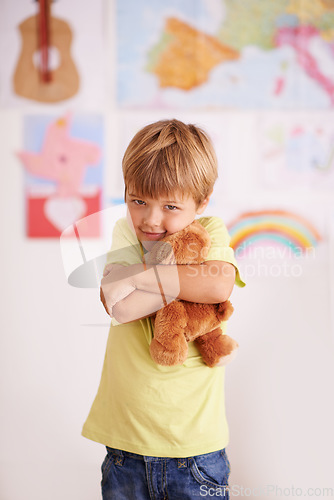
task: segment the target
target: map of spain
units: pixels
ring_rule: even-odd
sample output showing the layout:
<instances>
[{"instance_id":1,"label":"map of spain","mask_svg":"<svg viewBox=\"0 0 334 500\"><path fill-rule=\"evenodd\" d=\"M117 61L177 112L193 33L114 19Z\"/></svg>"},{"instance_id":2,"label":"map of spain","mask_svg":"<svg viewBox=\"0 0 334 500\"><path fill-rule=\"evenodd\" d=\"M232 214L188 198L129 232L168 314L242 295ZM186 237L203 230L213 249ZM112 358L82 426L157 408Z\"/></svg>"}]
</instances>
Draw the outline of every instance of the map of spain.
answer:
<instances>
[{"instance_id":1,"label":"map of spain","mask_svg":"<svg viewBox=\"0 0 334 500\"><path fill-rule=\"evenodd\" d=\"M306 107L329 108L334 107L334 0L277 0L273 1L257 0L183 0L168 2L168 6L161 0L147 0L140 2L142 10L125 7L130 0L118 2L118 22L121 39L119 51L119 102L125 106L159 106L207 107L211 106L252 107L273 107L277 105L292 108ZM130 46L125 37L130 30L137 42Z\"/></svg>"},{"instance_id":2,"label":"map of spain","mask_svg":"<svg viewBox=\"0 0 334 500\"><path fill-rule=\"evenodd\" d=\"M185 23L175 18L169 18L166 22L165 33L162 38L167 42L161 51L155 50L151 58L155 61L150 64L151 71L155 73L159 79L161 87L174 86L183 89L188 90L207 81L210 70L218 64L228 60L238 59L239 55L239 51L223 45L218 39L205 34L191 27Z\"/></svg>"}]
</instances>

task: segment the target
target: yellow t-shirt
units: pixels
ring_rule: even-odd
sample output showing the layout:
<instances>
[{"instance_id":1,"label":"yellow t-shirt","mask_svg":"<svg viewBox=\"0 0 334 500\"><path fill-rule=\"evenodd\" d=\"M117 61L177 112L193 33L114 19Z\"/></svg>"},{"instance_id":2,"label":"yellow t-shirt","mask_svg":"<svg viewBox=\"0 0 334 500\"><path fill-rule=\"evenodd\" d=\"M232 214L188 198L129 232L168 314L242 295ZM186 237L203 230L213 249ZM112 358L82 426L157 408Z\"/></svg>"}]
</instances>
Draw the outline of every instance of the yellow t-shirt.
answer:
<instances>
[{"instance_id":1,"label":"yellow t-shirt","mask_svg":"<svg viewBox=\"0 0 334 500\"><path fill-rule=\"evenodd\" d=\"M228 442L228 428L225 415L224 394L224 374L226 370L222 367L210 368L203 362L194 342L189 343L189 354L185 364L172 367L159 366L150 358L149 345L153 337L153 326L150 318L116 326L111 325L100 384L96 397L82 431L82 435L107 446L143 455L165 457L187 457L212 452L225 447ZM112 246L107 261L130 265L143 261L140 244L124 218L117 222L114 229ZM197 220L207 229L211 238L211 247L206 260L220 260L232 263L237 268L236 285L245 286L240 278L233 250L229 245L230 238L223 222L217 217L202 217Z\"/></svg>"}]
</instances>

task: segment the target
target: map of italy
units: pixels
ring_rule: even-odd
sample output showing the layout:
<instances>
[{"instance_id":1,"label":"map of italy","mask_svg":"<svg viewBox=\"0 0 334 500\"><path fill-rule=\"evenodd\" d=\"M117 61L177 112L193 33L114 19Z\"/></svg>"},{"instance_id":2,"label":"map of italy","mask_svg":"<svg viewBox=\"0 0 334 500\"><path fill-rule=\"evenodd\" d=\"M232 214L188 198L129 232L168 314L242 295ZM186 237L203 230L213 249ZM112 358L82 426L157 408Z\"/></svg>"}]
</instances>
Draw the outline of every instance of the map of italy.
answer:
<instances>
[{"instance_id":1,"label":"map of italy","mask_svg":"<svg viewBox=\"0 0 334 500\"><path fill-rule=\"evenodd\" d=\"M261 59L252 58L254 72L265 73L264 57L268 57L271 53L282 54L280 62L272 73L272 96L279 96L287 90L288 82L291 77L291 60L304 76L311 90L316 87L326 96L330 107L334 105L334 0L223 0L224 14L220 25L214 34L198 29L190 22L176 16L165 16L164 25L158 43L152 43L146 55L146 71L155 77L160 88L172 88L191 91L204 85L211 79L214 70L230 67L232 62L239 64L242 68L245 51L261 51ZM237 70L232 73L230 80L237 84L239 76Z\"/></svg>"}]
</instances>

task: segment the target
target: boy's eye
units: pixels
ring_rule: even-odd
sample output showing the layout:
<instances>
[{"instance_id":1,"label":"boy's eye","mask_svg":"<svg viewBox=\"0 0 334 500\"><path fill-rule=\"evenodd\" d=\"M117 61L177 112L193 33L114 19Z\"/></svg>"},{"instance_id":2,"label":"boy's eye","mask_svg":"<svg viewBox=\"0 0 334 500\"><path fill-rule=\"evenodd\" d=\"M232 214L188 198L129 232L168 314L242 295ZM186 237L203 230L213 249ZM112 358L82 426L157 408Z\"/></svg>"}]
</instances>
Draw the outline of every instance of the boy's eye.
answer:
<instances>
[{"instance_id":1,"label":"boy's eye","mask_svg":"<svg viewBox=\"0 0 334 500\"><path fill-rule=\"evenodd\" d=\"M144 205L145 203L143 200L135 199L131 201L135 202L133 203L139 205Z\"/></svg>"},{"instance_id":2,"label":"boy's eye","mask_svg":"<svg viewBox=\"0 0 334 500\"><path fill-rule=\"evenodd\" d=\"M166 205L166 208L170 211L177 210L177 207L173 205Z\"/></svg>"}]
</instances>

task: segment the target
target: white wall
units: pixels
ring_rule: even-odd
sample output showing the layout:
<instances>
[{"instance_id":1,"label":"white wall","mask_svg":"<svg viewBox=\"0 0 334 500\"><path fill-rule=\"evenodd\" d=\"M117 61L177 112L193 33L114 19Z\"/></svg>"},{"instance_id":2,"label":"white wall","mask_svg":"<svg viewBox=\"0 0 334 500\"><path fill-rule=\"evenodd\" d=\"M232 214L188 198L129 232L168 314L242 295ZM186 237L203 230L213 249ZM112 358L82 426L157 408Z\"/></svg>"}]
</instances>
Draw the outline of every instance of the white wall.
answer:
<instances>
[{"instance_id":1,"label":"white wall","mask_svg":"<svg viewBox=\"0 0 334 500\"><path fill-rule=\"evenodd\" d=\"M333 488L333 423L334 417L333 390L334 370L333 325L329 324L334 305L330 301L330 259L334 249L328 245L329 234L328 213L333 210L332 193L281 191L270 193L257 182L257 147L254 141L254 128L262 114L257 112L229 112L221 118L230 125L229 149L237 170L229 173L230 191L207 211L223 215L235 211L241 198L245 210L264 205L292 204L316 212L324 222L323 231L325 242L312 259L302 262L302 273L299 277L270 276L270 262L261 263L268 267L268 275L250 274L254 261L241 260L241 268L246 270L247 288L233 291L234 315L230 321L229 333L240 342L240 354L228 368L226 380L227 408L231 437L228 451L232 466L231 483L235 496L245 496L258 499L293 497L293 489L302 488L304 497L312 497L307 488ZM0 161L2 169L1 196L1 306L1 346L0 350L1 396L0 500L94 500L100 498L100 467L104 454L104 447L80 437L80 431L98 387L108 329L108 321L99 302L98 291L72 288L66 282L58 240L28 240L24 233L23 172L14 152L22 147L22 119L25 112L17 107L0 109ZM107 182L113 170L119 168L118 159L122 149L118 144L122 138L117 133L129 119L128 114L117 112L109 99L106 103ZM177 113L181 119L185 116L204 123L207 115ZM148 119L137 112L133 119L136 123ZM30 111L38 113L40 109L31 105ZM157 110L149 116L161 118ZM333 494L325 496L316 495L321 498L334 498ZM110 27L114 20L110 12Z\"/></svg>"}]
</instances>

